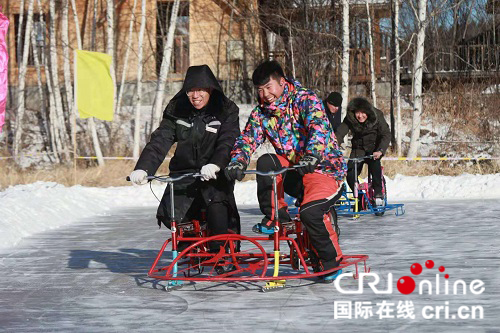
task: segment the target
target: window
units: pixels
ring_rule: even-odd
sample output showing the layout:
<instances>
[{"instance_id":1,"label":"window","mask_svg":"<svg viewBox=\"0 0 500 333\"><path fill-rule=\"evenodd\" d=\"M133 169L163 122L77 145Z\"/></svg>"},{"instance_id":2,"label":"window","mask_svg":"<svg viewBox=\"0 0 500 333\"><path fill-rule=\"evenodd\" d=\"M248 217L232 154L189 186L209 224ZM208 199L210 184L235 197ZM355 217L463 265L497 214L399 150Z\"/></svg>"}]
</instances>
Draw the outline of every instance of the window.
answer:
<instances>
[{"instance_id":1,"label":"window","mask_svg":"<svg viewBox=\"0 0 500 333\"><path fill-rule=\"evenodd\" d=\"M181 1L176 24L176 29L174 35L174 39L171 63L170 68L170 73L182 74L186 72L189 65L189 1ZM166 2L157 2L157 32L156 69L158 74L160 72L163 55L163 49L167 39L168 30L170 23L170 18L173 5L173 2L170 1Z\"/></svg>"},{"instance_id":2,"label":"window","mask_svg":"<svg viewBox=\"0 0 500 333\"><path fill-rule=\"evenodd\" d=\"M39 59L40 65L45 65L45 52L47 31L46 30L46 16L44 13L42 16L42 21L39 14L33 14L32 28L35 35L35 41ZM20 18L20 14L15 14L14 17L15 28L16 38L15 44L16 56L16 61L19 67L22 61L24 45L24 40L26 28L27 14L24 14L22 23L21 32L21 40L18 48L17 37L20 26L19 24ZM35 46L30 43L29 53L28 60L28 66L35 66L33 47Z\"/></svg>"}]
</instances>

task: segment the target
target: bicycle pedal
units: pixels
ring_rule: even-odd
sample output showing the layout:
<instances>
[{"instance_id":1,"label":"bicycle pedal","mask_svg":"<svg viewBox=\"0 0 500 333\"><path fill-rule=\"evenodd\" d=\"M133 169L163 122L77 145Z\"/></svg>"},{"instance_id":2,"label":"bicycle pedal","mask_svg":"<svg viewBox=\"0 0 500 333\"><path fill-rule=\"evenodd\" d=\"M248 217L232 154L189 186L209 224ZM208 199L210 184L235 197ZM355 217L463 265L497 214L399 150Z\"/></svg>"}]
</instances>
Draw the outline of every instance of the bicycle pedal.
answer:
<instances>
[{"instance_id":1,"label":"bicycle pedal","mask_svg":"<svg viewBox=\"0 0 500 333\"><path fill-rule=\"evenodd\" d=\"M170 280L172 281L168 281L167 288L166 287L167 291L169 291L178 290L182 288L184 284L183 285L183 281L177 280Z\"/></svg>"},{"instance_id":2,"label":"bicycle pedal","mask_svg":"<svg viewBox=\"0 0 500 333\"><path fill-rule=\"evenodd\" d=\"M262 292L269 292L278 291L284 289L286 286L286 280L277 280L275 281L271 281L267 282L265 286L261 288Z\"/></svg>"},{"instance_id":3,"label":"bicycle pedal","mask_svg":"<svg viewBox=\"0 0 500 333\"><path fill-rule=\"evenodd\" d=\"M262 234L271 235L274 233L274 228L268 228L259 223L252 227L252 231L256 233Z\"/></svg>"}]
</instances>

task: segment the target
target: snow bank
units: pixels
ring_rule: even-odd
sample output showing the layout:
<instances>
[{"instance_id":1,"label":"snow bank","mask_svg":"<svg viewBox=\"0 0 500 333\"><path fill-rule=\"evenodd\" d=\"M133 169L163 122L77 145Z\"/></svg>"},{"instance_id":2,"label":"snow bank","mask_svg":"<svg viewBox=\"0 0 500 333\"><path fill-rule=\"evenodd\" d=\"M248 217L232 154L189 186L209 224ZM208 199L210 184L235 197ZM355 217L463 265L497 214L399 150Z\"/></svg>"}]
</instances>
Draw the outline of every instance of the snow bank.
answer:
<instances>
[{"instance_id":1,"label":"snow bank","mask_svg":"<svg viewBox=\"0 0 500 333\"><path fill-rule=\"evenodd\" d=\"M45 182L37 182L32 184L11 187L0 193L0 248L12 247L23 238L42 231L59 227L91 216L111 214L114 209L133 207L154 207L158 204L157 199L152 194L149 186L136 186L97 188L78 186L66 187L57 183ZM390 201L457 199L500 199L500 174L484 175L465 174L457 177L439 176L414 177L397 175L394 179L387 179L387 184ZM238 205L257 205L256 188L255 180L236 184L235 194ZM152 185L153 190L159 198L163 194L164 185Z\"/></svg>"}]
</instances>

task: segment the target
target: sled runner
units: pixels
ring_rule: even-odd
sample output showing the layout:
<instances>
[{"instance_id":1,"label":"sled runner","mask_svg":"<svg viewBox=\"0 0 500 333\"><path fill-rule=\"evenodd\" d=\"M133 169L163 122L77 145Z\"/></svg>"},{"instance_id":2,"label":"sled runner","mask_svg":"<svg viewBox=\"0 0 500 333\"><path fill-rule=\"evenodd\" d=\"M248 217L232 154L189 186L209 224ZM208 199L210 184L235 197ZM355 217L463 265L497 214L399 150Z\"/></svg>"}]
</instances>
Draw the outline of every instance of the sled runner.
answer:
<instances>
[{"instance_id":1,"label":"sled runner","mask_svg":"<svg viewBox=\"0 0 500 333\"><path fill-rule=\"evenodd\" d=\"M179 224L175 216L171 216L171 237L165 241L151 267L147 276L157 279L169 281L169 288L179 288L184 281L226 282L243 282L258 281L267 282L262 291L271 291L285 287L286 280L325 277L353 265L353 277L357 278L360 270L370 272L366 262L369 257L363 254L343 255L339 266L329 270L321 270L318 258L310 242L307 230L298 216L288 223L280 223L277 218L278 200L276 177L292 168L285 168L277 171L263 172L248 169L245 173L272 177L274 190L275 227L272 234L248 237L229 230L227 234L209 236L203 222L195 220ZM192 173L174 177L149 176L148 179L167 183L170 191L171 211L174 212L174 182L186 177L197 177L201 175ZM208 243L216 240L220 246L218 251L210 251ZM331 210L332 220L336 218L335 210Z\"/></svg>"}]
</instances>

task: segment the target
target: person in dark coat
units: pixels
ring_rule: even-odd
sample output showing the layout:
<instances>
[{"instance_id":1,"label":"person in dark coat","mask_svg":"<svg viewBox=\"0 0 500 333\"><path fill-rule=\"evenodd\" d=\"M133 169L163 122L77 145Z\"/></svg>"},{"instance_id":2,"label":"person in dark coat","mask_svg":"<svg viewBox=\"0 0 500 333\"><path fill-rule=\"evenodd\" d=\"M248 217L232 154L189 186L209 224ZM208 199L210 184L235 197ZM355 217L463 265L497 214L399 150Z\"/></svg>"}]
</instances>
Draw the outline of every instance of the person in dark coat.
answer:
<instances>
[{"instance_id":1,"label":"person in dark coat","mask_svg":"<svg viewBox=\"0 0 500 333\"><path fill-rule=\"evenodd\" d=\"M352 147L350 157L353 158L373 155L373 159L366 159L358 163L357 169L359 175L365 162L368 164L369 171L372 177L373 186L375 194L375 198L383 198L382 187L382 182L381 159L389 147L391 136L390 130L388 125L381 110L374 107L367 99L360 97L356 97L349 102L345 119L336 131L337 139L341 145L346 134L350 131L352 135L351 143ZM347 181L351 190L354 190L355 177L354 172L354 161L348 161Z\"/></svg>"},{"instance_id":2,"label":"person in dark coat","mask_svg":"<svg viewBox=\"0 0 500 333\"><path fill-rule=\"evenodd\" d=\"M331 92L328 96L324 101L324 107L328 118L333 130L336 131L340 125L342 120L341 119L341 113L342 107L341 107L343 99L341 94L337 92Z\"/></svg>"},{"instance_id":3,"label":"person in dark coat","mask_svg":"<svg viewBox=\"0 0 500 333\"><path fill-rule=\"evenodd\" d=\"M182 88L170 101L165 110L159 127L152 133L151 138L143 150L135 167L130 176L131 181L137 184L145 184L147 175L154 175L162 163L173 144L178 143L169 165L171 176L200 171L202 178L188 177L174 184L175 216L178 221L185 221L193 219L202 219L201 210L206 210L207 227L211 235L226 234L230 228L239 234L240 230L240 221L234 197L234 181L229 181L220 170L224 169L230 161L230 152L239 133L239 109L236 104L225 96L219 83L207 65L189 67ZM166 189L157 211L158 225L162 223L170 228L170 194ZM213 241L213 251L218 250L219 244Z\"/></svg>"}]
</instances>

